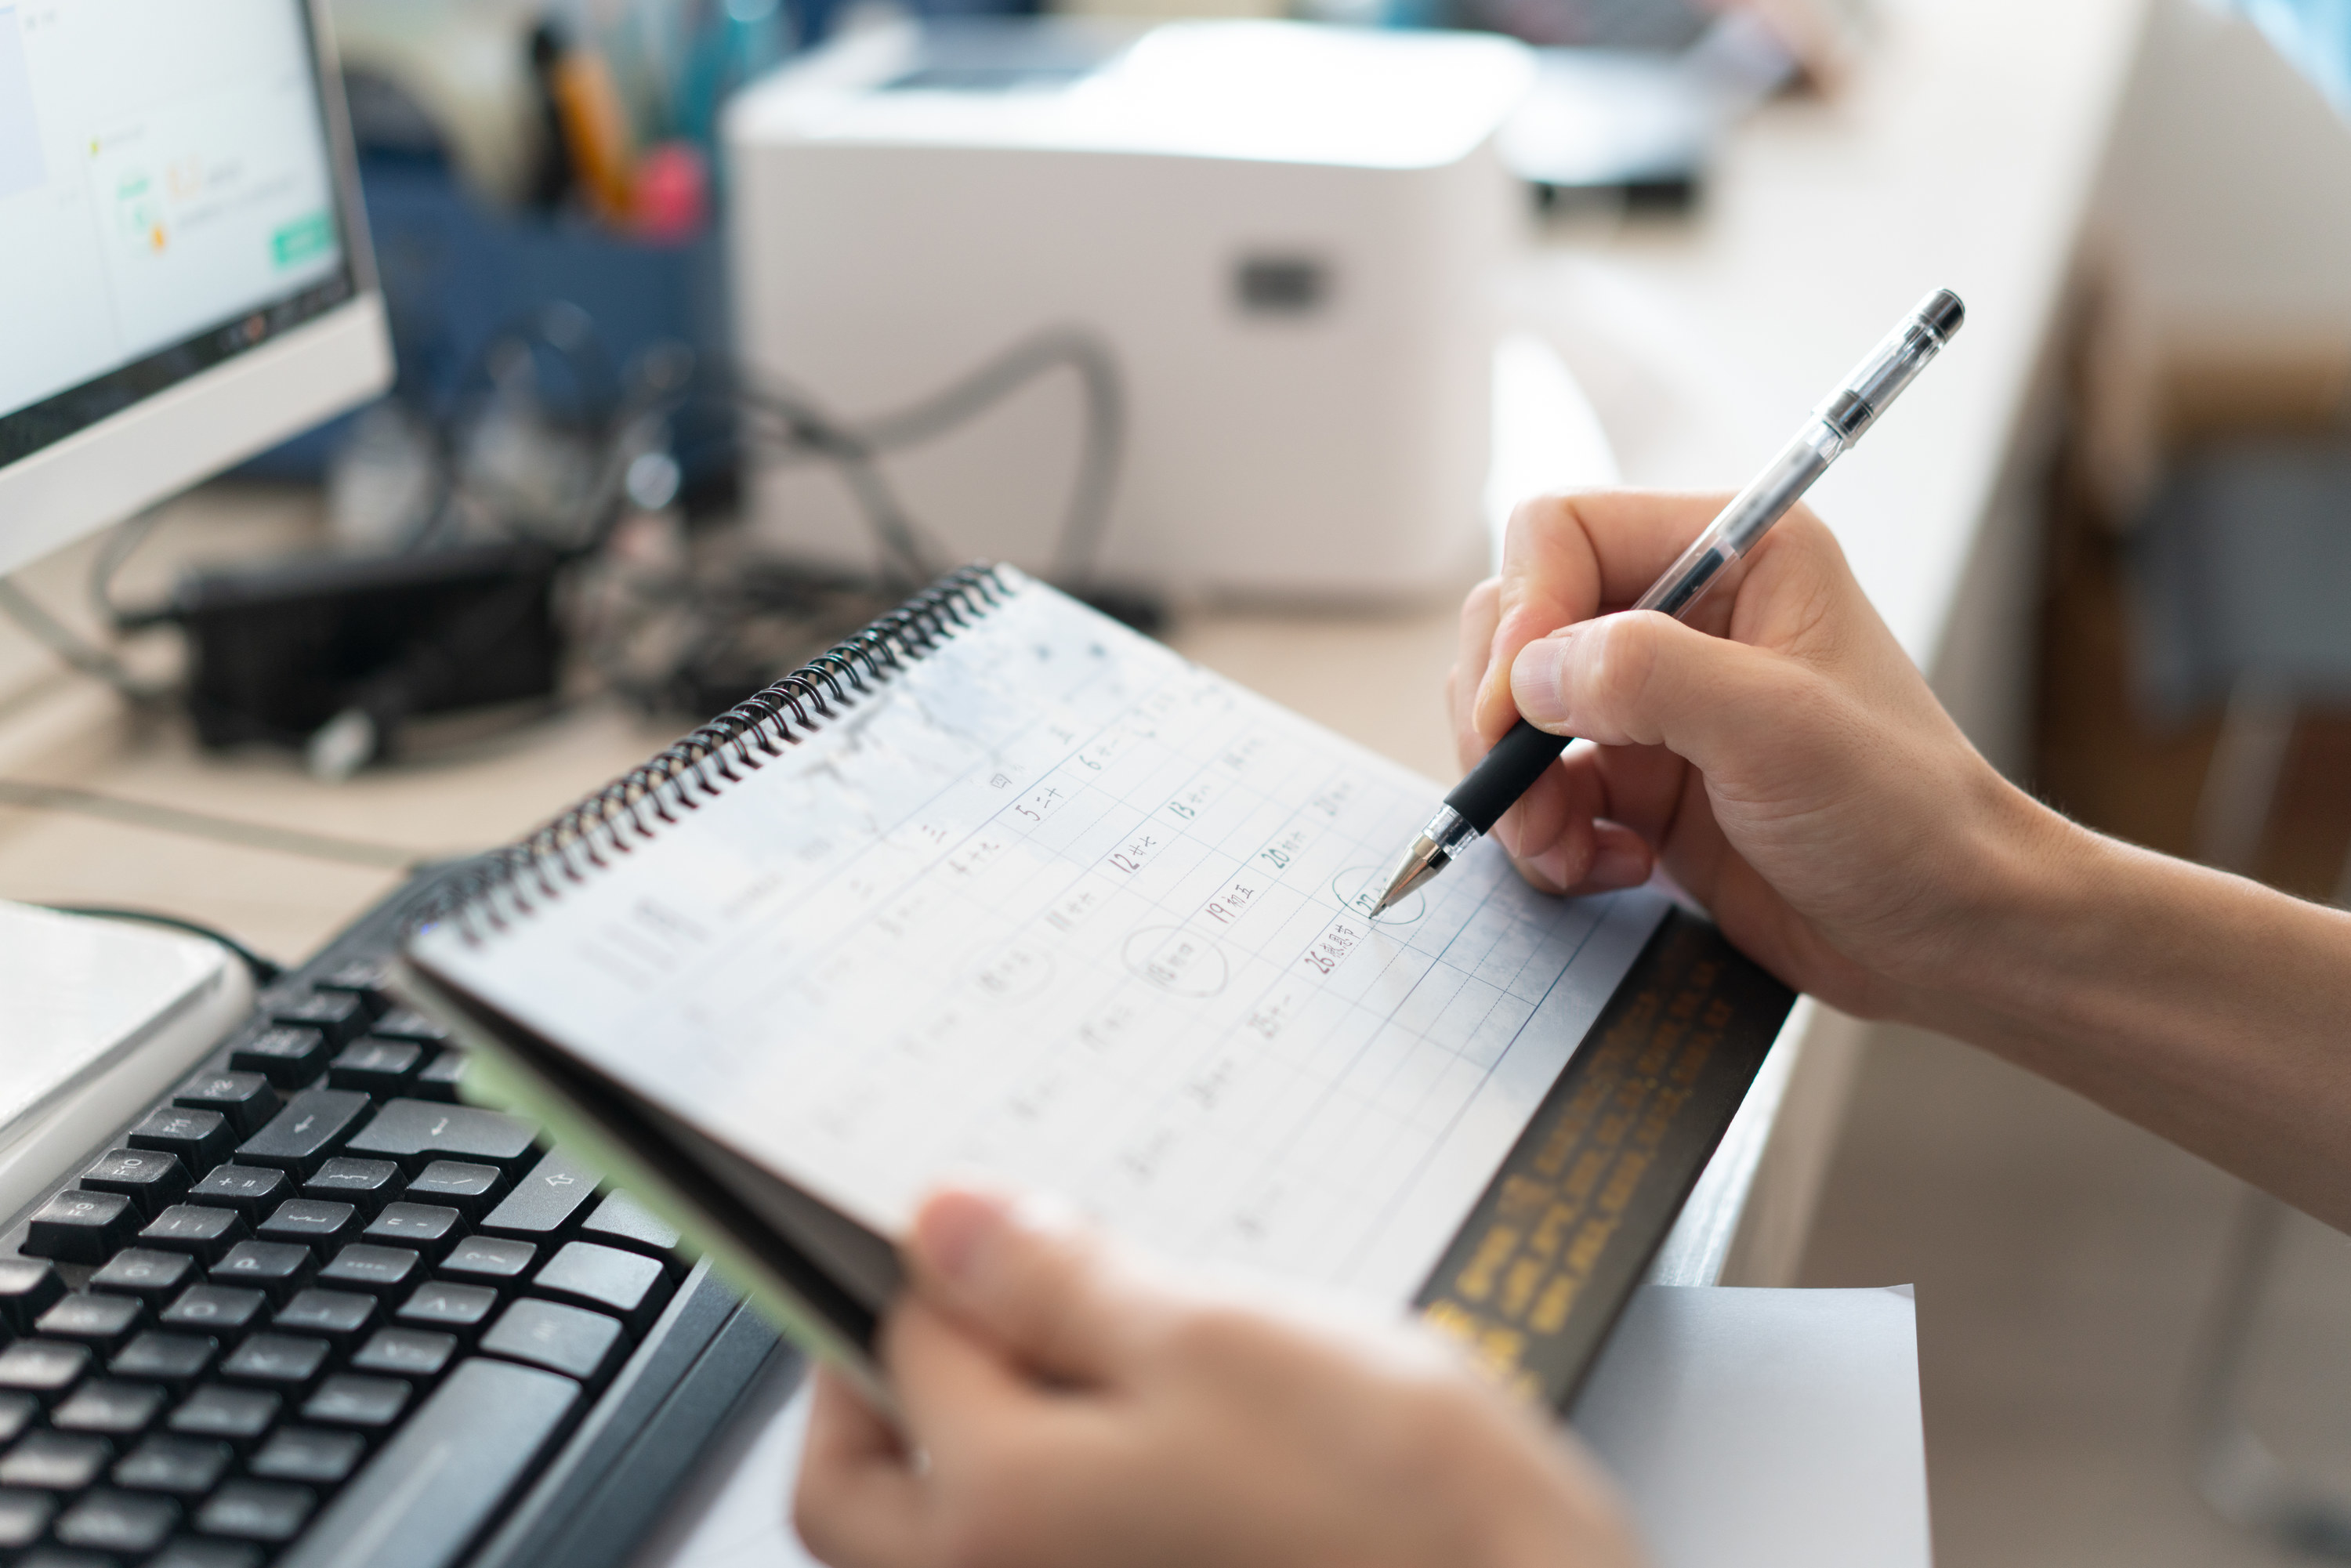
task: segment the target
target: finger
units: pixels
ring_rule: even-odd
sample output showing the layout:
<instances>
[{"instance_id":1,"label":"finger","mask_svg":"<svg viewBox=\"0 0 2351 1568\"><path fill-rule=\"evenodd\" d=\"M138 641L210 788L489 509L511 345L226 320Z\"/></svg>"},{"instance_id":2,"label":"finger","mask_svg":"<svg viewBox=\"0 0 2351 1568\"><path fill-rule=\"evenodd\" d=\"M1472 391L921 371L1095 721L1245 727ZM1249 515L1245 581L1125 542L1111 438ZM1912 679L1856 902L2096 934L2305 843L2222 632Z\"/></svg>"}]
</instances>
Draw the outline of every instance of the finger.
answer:
<instances>
[{"instance_id":1,"label":"finger","mask_svg":"<svg viewBox=\"0 0 2351 1568\"><path fill-rule=\"evenodd\" d=\"M896 1434L836 1373L820 1367L792 1507L794 1528L814 1556L836 1568L913 1568L923 1561L923 1495Z\"/></svg>"},{"instance_id":2,"label":"finger","mask_svg":"<svg viewBox=\"0 0 2351 1568\"><path fill-rule=\"evenodd\" d=\"M1503 842L1529 883L1553 894L1585 896L1646 883L1655 866L1655 845L1671 817L1670 807L1656 810L1647 798L1626 799L1620 793L1627 781L1654 798L1675 789L1685 765L1660 748L1604 748L1578 741L1495 828L1495 837L1503 838L1513 813L1521 819L1520 838ZM1663 763L1635 761L1628 769L1621 752L1645 751ZM1641 820L1627 823L1628 809Z\"/></svg>"},{"instance_id":3,"label":"finger","mask_svg":"<svg viewBox=\"0 0 2351 1568\"><path fill-rule=\"evenodd\" d=\"M1512 699L1531 722L1550 730L1587 737L1604 745L1663 745L1711 776L1783 750L1788 728L1810 705L1813 677L1790 658L1696 630L1652 611L1615 614L1568 628L1526 645L1512 663Z\"/></svg>"},{"instance_id":4,"label":"finger","mask_svg":"<svg viewBox=\"0 0 2351 1568\"><path fill-rule=\"evenodd\" d=\"M979 1330L1029 1371L1080 1383L1108 1380L1114 1373L1145 1304L1127 1272L1110 1257L1104 1240L1064 1206L1040 1197L960 1186L935 1192L918 1209L907 1252L921 1299Z\"/></svg>"},{"instance_id":5,"label":"finger","mask_svg":"<svg viewBox=\"0 0 2351 1568\"><path fill-rule=\"evenodd\" d=\"M903 1465L907 1455L898 1431L874 1409L849 1381L831 1367L820 1365L815 1373L805 1462L840 1468L862 1468L870 1464Z\"/></svg>"},{"instance_id":6,"label":"finger","mask_svg":"<svg viewBox=\"0 0 2351 1568\"><path fill-rule=\"evenodd\" d=\"M1560 767L1571 774L1586 771L1593 776L1594 813L1626 827L1656 850L1662 850L1677 828L1685 800L1685 782L1690 776L1689 765L1664 747L1598 746L1587 742L1569 747Z\"/></svg>"},{"instance_id":7,"label":"finger","mask_svg":"<svg viewBox=\"0 0 2351 1568\"><path fill-rule=\"evenodd\" d=\"M1593 852L1593 820L1604 812L1602 781L1589 769L1557 765L1546 769L1494 826L1493 834L1535 885L1549 892L1562 893L1583 877Z\"/></svg>"},{"instance_id":8,"label":"finger","mask_svg":"<svg viewBox=\"0 0 2351 1568\"><path fill-rule=\"evenodd\" d=\"M1631 829L1620 823L1603 821L1593 824L1591 854L1581 879L1568 881L1566 894L1572 897L1593 896L1646 883L1655 869L1656 856L1649 843ZM1566 881L1565 869L1546 864L1541 869Z\"/></svg>"},{"instance_id":9,"label":"finger","mask_svg":"<svg viewBox=\"0 0 2351 1568\"><path fill-rule=\"evenodd\" d=\"M1043 1417L1056 1396L998 1344L960 1321L916 1300L893 1311L882 1336L883 1359L914 1439L937 1465L954 1467L965 1456L1001 1448L1012 1434Z\"/></svg>"},{"instance_id":10,"label":"finger","mask_svg":"<svg viewBox=\"0 0 2351 1568\"><path fill-rule=\"evenodd\" d=\"M1507 673L1520 647L1552 631L1637 600L1721 509L1726 496L1617 490L1541 497L1516 509L1506 535L1496 632L1476 707L1476 727L1489 740L1499 737L1517 716L1511 705ZM1734 566L1709 597L1725 600L1738 570Z\"/></svg>"},{"instance_id":11,"label":"finger","mask_svg":"<svg viewBox=\"0 0 2351 1568\"><path fill-rule=\"evenodd\" d=\"M1489 747L1478 729L1476 719L1478 695L1485 681L1499 613L1499 578L1490 578L1476 586L1466 599L1461 614L1459 647L1448 683L1448 703L1460 765L1466 770L1475 765Z\"/></svg>"}]
</instances>

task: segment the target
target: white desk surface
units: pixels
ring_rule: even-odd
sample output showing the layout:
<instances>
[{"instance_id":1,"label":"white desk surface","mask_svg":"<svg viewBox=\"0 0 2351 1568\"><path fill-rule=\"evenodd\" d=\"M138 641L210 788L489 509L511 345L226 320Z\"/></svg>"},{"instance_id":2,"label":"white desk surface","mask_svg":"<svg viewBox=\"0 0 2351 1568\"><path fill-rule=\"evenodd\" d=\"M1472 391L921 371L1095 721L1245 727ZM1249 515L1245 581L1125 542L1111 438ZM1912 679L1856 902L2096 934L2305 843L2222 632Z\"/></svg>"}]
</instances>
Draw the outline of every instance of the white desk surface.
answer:
<instances>
[{"instance_id":1,"label":"white desk surface","mask_svg":"<svg viewBox=\"0 0 2351 1568\"><path fill-rule=\"evenodd\" d=\"M2002 670L1999 629L2025 608L1986 591L1981 561L1999 522L2003 478L2034 451L2034 402L2118 103L2137 52L2146 0L1881 0L1879 38L1859 78L1836 99L1771 105L1732 140L1701 211L1687 219L1554 225L1510 286L1516 315L1557 342L1597 405L1629 481L1735 487L1898 315L1934 286L1959 290L1970 317L1956 345L1815 495L1900 639L1949 691L1981 686ZM522 831L673 737L609 706L577 710L452 764L384 769L335 788L313 783L285 756L201 757L179 723L132 722L110 695L0 627L0 897L145 904L217 923L283 957L298 957L394 884L407 861L489 846ZM1188 616L1171 639L1190 655L1434 777L1455 773L1438 690L1455 644L1450 594L1423 610L1374 615L1217 612ZM1855 1031L1806 1006L1701 1194L1665 1277L1711 1281L1731 1252L1734 1278L1766 1284L1789 1278L1836 1125ZM192 497L129 580L155 581L170 556L255 549L299 528L298 505L216 491ZM35 569L23 580L69 616L78 608L83 547Z\"/></svg>"}]
</instances>

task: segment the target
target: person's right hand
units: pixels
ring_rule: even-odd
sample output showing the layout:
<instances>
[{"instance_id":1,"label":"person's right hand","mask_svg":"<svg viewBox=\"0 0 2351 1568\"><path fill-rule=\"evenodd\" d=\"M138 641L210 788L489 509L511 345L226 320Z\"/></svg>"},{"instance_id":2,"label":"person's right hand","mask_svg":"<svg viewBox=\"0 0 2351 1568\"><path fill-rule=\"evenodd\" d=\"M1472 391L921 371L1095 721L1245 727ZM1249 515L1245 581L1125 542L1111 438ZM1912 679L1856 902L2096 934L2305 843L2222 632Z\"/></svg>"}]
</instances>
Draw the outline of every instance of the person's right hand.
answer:
<instances>
[{"instance_id":1,"label":"person's right hand","mask_svg":"<svg viewBox=\"0 0 2351 1568\"><path fill-rule=\"evenodd\" d=\"M1449 694L1463 765L1473 765L1521 714L1543 729L1583 737L1497 826L1496 836L1531 882L1554 892L1592 892L1641 882L1656 861L1715 916L1736 944L1789 984L1853 1013L1942 1021L1964 988L1986 925L2003 919L2007 892L2029 863L2057 854L2074 829L2001 779L1967 741L1865 596L1828 528L1801 506L1719 580L1688 625L1655 612L1622 613L1720 510L1728 497L1606 491L1541 498L1520 506L1510 523L1501 573L1470 593Z\"/></svg>"}]
</instances>

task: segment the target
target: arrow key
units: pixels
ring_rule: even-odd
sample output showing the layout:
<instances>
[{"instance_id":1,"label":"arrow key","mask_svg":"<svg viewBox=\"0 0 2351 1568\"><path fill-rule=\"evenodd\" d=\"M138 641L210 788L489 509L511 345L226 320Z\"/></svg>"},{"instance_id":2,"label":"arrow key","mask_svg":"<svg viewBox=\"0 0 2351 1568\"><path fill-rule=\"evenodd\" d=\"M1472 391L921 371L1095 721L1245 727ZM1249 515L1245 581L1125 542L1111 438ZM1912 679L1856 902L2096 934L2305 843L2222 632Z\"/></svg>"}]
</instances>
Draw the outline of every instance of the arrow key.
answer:
<instances>
[{"instance_id":1,"label":"arrow key","mask_svg":"<svg viewBox=\"0 0 2351 1568\"><path fill-rule=\"evenodd\" d=\"M591 1206L599 1179L598 1173L560 1149L549 1152L481 1223L483 1232L536 1242L555 1240L573 1231Z\"/></svg>"}]
</instances>

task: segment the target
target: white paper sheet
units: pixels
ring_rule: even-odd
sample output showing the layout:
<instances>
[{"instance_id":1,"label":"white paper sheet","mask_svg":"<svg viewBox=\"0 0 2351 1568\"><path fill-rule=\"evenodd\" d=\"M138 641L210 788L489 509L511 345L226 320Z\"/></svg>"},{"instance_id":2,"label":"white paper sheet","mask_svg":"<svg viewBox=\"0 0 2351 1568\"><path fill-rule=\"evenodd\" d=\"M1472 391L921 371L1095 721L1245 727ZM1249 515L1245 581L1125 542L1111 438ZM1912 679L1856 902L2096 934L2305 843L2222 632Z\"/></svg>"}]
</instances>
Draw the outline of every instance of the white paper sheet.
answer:
<instances>
[{"instance_id":1,"label":"white paper sheet","mask_svg":"<svg viewBox=\"0 0 2351 1568\"><path fill-rule=\"evenodd\" d=\"M1597 1364L1574 1413L1574 1425L1622 1481L1655 1568L1924 1568L1931 1563L1915 1303L1909 1286L1865 1291L1649 1287L1637 1291Z\"/></svg>"},{"instance_id":2,"label":"white paper sheet","mask_svg":"<svg viewBox=\"0 0 2351 1568\"><path fill-rule=\"evenodd\" d=\"M1930 1552L1914 1308L1908 1289L1835 1291L1644 1287L1600 1359L1576 1415L1577 1427L1625 1489L1653 1568L1928 1568ZM808 1407L789 1368L750 1394L742 1424L721 1443L702 1481L684 1497L636 1560L638 1568L811 1568L812 1563L788 1519Z\"/></svg>"},{"instance_id":3,"label":"white paper sheet","mask_svg":"<svg viewBox=\"0 0 2351 1568\"><path fill-rule=\"evenodd\" d=\"M1532 894L1486 845L1374 924L1366 890L1432 809L1437 788L1042 587L1024 580L1008 600L817 734L565 895L475 946L446 925L422 939L428 963L885 1234L901 1229L923 1187L949 1169L981 1167L1066 1192L1109 1223L1177 1258L1226 1260L1400 1300L1418 1286L1662 915L1665 899L1646 891L1570 903Z\"/></svg>"}]
</instances>

